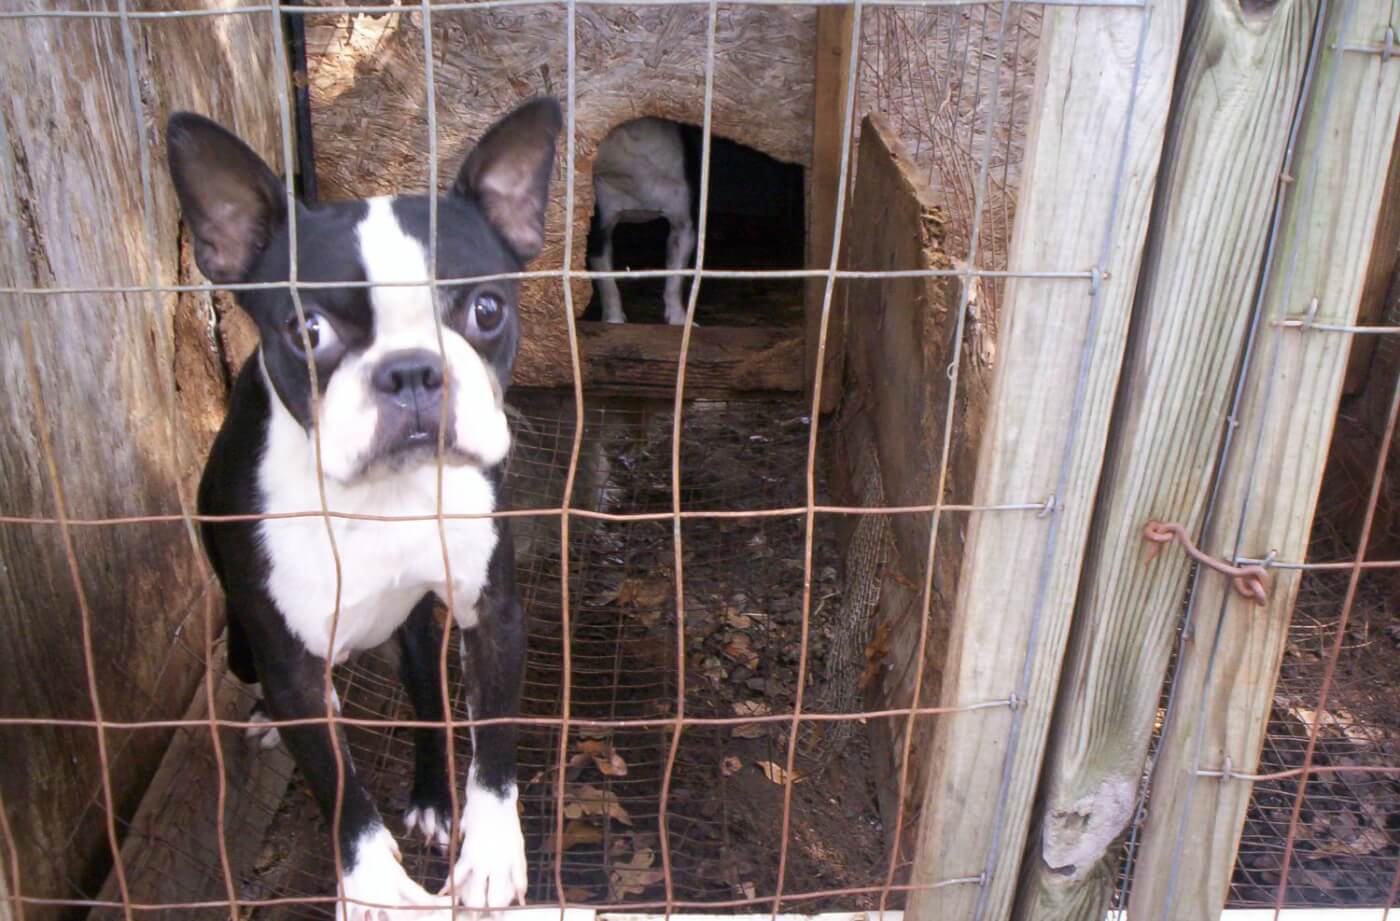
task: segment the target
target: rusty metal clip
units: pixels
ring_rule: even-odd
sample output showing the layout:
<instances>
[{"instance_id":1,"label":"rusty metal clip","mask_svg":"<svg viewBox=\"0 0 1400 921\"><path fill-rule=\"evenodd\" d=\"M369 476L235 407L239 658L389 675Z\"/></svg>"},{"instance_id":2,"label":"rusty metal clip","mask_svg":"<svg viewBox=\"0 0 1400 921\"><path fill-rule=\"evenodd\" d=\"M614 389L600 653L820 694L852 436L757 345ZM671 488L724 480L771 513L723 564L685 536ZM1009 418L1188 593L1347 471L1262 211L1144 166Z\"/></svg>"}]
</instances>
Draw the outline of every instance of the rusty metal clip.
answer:
<instances>
[{"instance_id":1,"label":"rusty metal clip","mask_svg":"<svg viewBox=\"0 0 1400 921\"><path fill-rule=\"evenodd\" d=\"M1207 555L1195 546L1184 527L1175 523L1167 523L1151 520L1145 525L1142 534L1143 538L1155 544L1148 552L1146 562L1150 563L1160 551L1162 545L1175 541L1181 545L1184 551L1201 565L1231 577L1233 586L1238 593L1262 606L1267 604L1269 583L1266 569L1259 565L1235 566Z\"/></svg>"}]
</instances>

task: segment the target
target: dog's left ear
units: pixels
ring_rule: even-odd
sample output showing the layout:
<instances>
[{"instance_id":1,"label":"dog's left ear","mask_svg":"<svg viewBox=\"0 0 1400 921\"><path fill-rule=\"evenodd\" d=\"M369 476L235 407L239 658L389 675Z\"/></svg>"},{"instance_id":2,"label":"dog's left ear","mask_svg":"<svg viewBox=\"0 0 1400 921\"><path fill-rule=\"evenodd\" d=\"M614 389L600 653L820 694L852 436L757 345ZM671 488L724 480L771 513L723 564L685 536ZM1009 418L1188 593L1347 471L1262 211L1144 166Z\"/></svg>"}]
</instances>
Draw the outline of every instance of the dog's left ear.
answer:
<instances>
[{"instance_id":1,"label":"dog's left ear","mask_svg":"<svg viewBox=\"0 0 1400 921\"><path fill-rule=\"evenodd\" d=\"M530 262L543 247L544 216L557 138L562 125L561 108L553 98L541 97L524 104L494 124L465 159L454 184L454 192L474 200L480 205L488 220L522 262Z\"/></svg>"}]
</instances>

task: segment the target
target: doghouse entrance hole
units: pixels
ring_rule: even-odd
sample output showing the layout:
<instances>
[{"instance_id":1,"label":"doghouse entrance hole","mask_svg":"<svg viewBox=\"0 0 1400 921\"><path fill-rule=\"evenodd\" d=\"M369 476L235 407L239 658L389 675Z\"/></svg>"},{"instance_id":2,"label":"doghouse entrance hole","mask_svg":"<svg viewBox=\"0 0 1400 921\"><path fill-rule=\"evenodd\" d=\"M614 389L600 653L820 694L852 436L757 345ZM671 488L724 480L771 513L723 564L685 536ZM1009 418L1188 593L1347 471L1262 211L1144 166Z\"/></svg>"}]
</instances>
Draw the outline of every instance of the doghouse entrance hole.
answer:
<instances>
[{"instance_id":1,"label":"doghouse entrance hole","mask_svg":"<svg viewBox=\"0 0 1400 921\"><path fill-rule=\"evenodd\" d=\"M803 268L805 258L805 169L800 165L782 162L742 143L715 135L712 139L705 263L707 269L764 270ZM802 279L705 279L697 303L697 321L708 326L801 326L804 292ZM668 223L661 218L650 222L618 224L613 235L613 265L615 270L665 268ZM664 278L619 279L622 303L629 322L662 323ZM701 128L678 122L687 152L687 178L697 190L703 138ZM583 319L602 320L601 303L596 286ZM595 252L599 245L597 228L589 229L589 253ZM689 295L691 281L686 279L682 297ZM684 265L693 268L693 252ZM698 221L697 209L692 207L692 219Z\"/></svg>"}]
</instances>

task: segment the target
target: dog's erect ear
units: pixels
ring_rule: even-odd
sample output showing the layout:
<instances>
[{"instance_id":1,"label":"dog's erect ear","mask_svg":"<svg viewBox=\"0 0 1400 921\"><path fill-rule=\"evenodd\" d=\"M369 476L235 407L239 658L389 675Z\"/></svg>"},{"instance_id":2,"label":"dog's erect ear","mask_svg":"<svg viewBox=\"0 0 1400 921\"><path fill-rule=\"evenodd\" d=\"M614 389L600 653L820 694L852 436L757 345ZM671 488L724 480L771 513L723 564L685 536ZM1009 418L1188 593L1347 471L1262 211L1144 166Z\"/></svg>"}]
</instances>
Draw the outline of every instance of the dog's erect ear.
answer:
<instances>
[{"instance_id":1,"label":"dog's erect ear","mask_svg":"<svg viewBox=\"0 0 1400 921\"><path fill-rule=\"evenodd\" d=\"M244 280L274 230L286 219L286 196L284 184L248 145L218 124L200 115L179 111L170 117L166 131L169 167L184 218L194 235L196 261L201 271L214 283L235 283Z\"/></svg>"},{"instance_id":2,"label":"dog's erect ear","mask_svg":"<svg viewBox=\"0 0 1400 921\"><path fill-rule=\"evenodd\" d=\"M560 108L554 99L543 97L525 103L492 126L465 159L454 185L454 192L477 201L488 220L523 263L533 259L543 247L544 215L557 138L562 124Z\"/></svg>"}]
</instances>

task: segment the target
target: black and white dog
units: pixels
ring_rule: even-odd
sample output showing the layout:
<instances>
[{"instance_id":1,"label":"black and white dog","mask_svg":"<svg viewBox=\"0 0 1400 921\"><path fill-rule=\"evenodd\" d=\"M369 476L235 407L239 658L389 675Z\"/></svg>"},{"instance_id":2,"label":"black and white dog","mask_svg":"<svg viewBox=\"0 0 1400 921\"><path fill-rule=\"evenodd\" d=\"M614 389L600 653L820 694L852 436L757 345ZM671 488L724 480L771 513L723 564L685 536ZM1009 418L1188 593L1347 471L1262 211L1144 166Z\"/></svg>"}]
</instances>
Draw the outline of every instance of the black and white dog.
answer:
<instances>
[{"instance_id":1,"label":"black and white dog","mask_svg":"<svg viewBox=\"0 0 1400 921\"><path fill-rule=\"evenodd\" d=\"M296 224L298 281L363 285L299 288L306 320L304 331L286 286L238 291L238 302L259 327L261 345L240 373L201 482L198 509L207 516L319 511L318 451L327 507L333 512L393 516L432 515L437 512L439 443L443 448L442 508L449 515L493 512L511 439L503 402L519 342L516 280L427 287L429 199L421 195L286 208L284 184L243 141L202 116L178 112L167 125L169 166L200 269L216 285L289 280L289 225ZM517 715L523 674L524 639L508 519L456 518L445 520L446 562L437 520L383 521L336 517L311 516L205 523L204 544L227 597L230 669L244 682L260 684L267 711L277 720L325 717L324 664L397 638L402 676L419 720L443 721L439 648L432 607L450 588L475 719ZM335 745L347 763L339 837L349 917L422 919L440 914L363 906L436 906L446 918L454 902L495 911L525 897L526 862L517 806L514 725L496 724L476 728L461 822L465 839L443 895L431 896L402 870L393 838L351 765L342 734L308 723L280 732L328 819L336 807ZM450 193L438 198L437 276L460 279L520 271L542 248L544 214L561 116L557 102L538 98L497 122L466 157ZM443 729L415 732L415 773L405 825L437 846L447 845L451 799ZM314 426L309 358L315 368L320 426Z\"/></svg>"}]
</instances>

